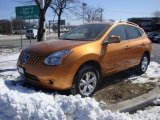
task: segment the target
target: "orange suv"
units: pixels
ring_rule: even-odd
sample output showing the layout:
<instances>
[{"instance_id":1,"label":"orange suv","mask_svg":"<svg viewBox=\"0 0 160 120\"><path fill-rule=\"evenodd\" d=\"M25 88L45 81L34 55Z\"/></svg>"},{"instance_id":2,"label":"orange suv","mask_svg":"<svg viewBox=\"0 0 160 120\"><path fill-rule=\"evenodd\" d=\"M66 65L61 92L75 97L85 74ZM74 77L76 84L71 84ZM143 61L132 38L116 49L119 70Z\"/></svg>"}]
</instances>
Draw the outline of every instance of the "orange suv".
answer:
<instances>
[{"instance_id":1,"label":"orange suv","mask_svg":"<svg viewBox=\"0 0 160 120\"><path fill-rule=\"evenodd\" d=\"M150 60L151 45L151 41L147 37L144 31L137 25L133 23L119 21L121 22L110 23L112 22L100 23L92 23L81 25L78 27L65 34L58 39L48 41L40 42L23 49L19 57L17 65L19 73L24 77L26 81L49 89L60 90L71 89L73 94L80 94L83 96L91 96L95 91L102 77L113 74L126 69L131 68L135 68L136 71L141 74L146 71Z\"/></svg>"}]
</instances>

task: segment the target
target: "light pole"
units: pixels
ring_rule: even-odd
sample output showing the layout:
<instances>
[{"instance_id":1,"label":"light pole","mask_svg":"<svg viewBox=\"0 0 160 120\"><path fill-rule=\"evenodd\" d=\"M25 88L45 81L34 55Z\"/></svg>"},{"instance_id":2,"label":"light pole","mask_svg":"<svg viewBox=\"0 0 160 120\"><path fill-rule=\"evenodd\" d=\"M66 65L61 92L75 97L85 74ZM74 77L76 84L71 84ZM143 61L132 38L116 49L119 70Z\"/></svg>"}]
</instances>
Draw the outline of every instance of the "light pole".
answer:
<instances>
[{"instance_id":1,"label":"light pole","mask_svg":"<svg viewBox=\"0 0 160 120\"><path fill-rule=\"evenodd\" d=\"M85 8L87 5L87 3L82 3L83 15L83 25L84 23L84 16Z\"/></svg>"}]
</instances>

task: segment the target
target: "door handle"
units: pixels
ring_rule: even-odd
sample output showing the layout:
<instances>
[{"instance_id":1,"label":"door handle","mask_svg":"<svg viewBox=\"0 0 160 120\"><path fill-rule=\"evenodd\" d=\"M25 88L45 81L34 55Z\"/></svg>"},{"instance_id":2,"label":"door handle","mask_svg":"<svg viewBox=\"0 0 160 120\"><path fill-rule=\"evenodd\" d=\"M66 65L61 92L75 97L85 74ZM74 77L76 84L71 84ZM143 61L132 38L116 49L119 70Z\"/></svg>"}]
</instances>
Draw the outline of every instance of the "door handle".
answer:
<instances>
[{"instance_id":1,"label":"door handle","mask_svg":"<svg viewBox=\"0 0 160 120\"><path fill-rule=\"evenodd\" d=\"M127 46L126 45L125 50L130 49L130 48L131 47Z\"/></svg>"},{"instance_id":2,"label":"door handle","mask_svg":"<svg viewBox=\"0 0 160 120\"><path fill-rule=\"evenodd\" d=\"M142 44L137 47L144 48L145 46L145 44L142 43Z\"/></svg>"}]
</instances>

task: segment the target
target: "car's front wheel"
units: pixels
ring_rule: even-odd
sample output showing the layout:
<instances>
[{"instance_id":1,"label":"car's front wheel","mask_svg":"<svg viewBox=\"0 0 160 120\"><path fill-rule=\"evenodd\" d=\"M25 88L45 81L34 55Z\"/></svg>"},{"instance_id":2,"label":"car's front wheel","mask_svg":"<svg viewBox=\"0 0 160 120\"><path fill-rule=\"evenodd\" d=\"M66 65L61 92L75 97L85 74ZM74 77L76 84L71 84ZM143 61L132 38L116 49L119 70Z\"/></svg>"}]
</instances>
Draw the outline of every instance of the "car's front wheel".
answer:
<instances>
[{"instance_id":1,"label":"car's front wheel","mask_svg":"<svg viewBox=\"0 0 160 120\"><path fill-rule=\"evenodd\" d=\"M92 96L95 91L97 88L99 81L99 72L95 67L88 65L86 65L81 68L80 69L77 73L75 77L75 78L72 90L72 94L79 94L83 97Z\"/></svg>"},{"instance_id":2,"label":"car's front wheel","mask_svg":"<svg viewBox=\"0 0 160 120\"><path fill-rule=\"evenodd\" d=\"M141 59L140 63L136 68L136 73L141 74L145 73L148 67L149 63L149 55L148 54L144 54Z\"/></svg>"}]
</instances>

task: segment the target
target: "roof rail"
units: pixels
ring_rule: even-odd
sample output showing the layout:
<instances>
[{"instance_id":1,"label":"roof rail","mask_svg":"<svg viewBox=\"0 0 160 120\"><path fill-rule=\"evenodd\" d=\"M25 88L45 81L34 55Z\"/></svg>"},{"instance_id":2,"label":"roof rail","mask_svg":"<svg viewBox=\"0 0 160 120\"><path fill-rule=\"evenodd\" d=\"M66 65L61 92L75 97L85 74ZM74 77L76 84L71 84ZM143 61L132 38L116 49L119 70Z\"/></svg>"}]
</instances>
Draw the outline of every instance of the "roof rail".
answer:
<instances>
[{"instance_id":1,"label":"roof rail","mask_svg":"<svg viewBox=\"0 0 160 120\"><path fill-rule=\"evenodd\" d=\"M135 23L127 21L126 23L131 24L137 26L139 26Z\"/></svg>"},{"instance_id":2,"label":"roof rail","mask_svg":"<svg viewBox=\"0 0 160 120\"><path fill-rule=\"evenodd\" d=\"M137 24L132 22L126 21L119 20L121 21L117 21L114 23L124 23L122 22L130 24L137 26L139 26Z\"/></svg>"}]
</instances>

